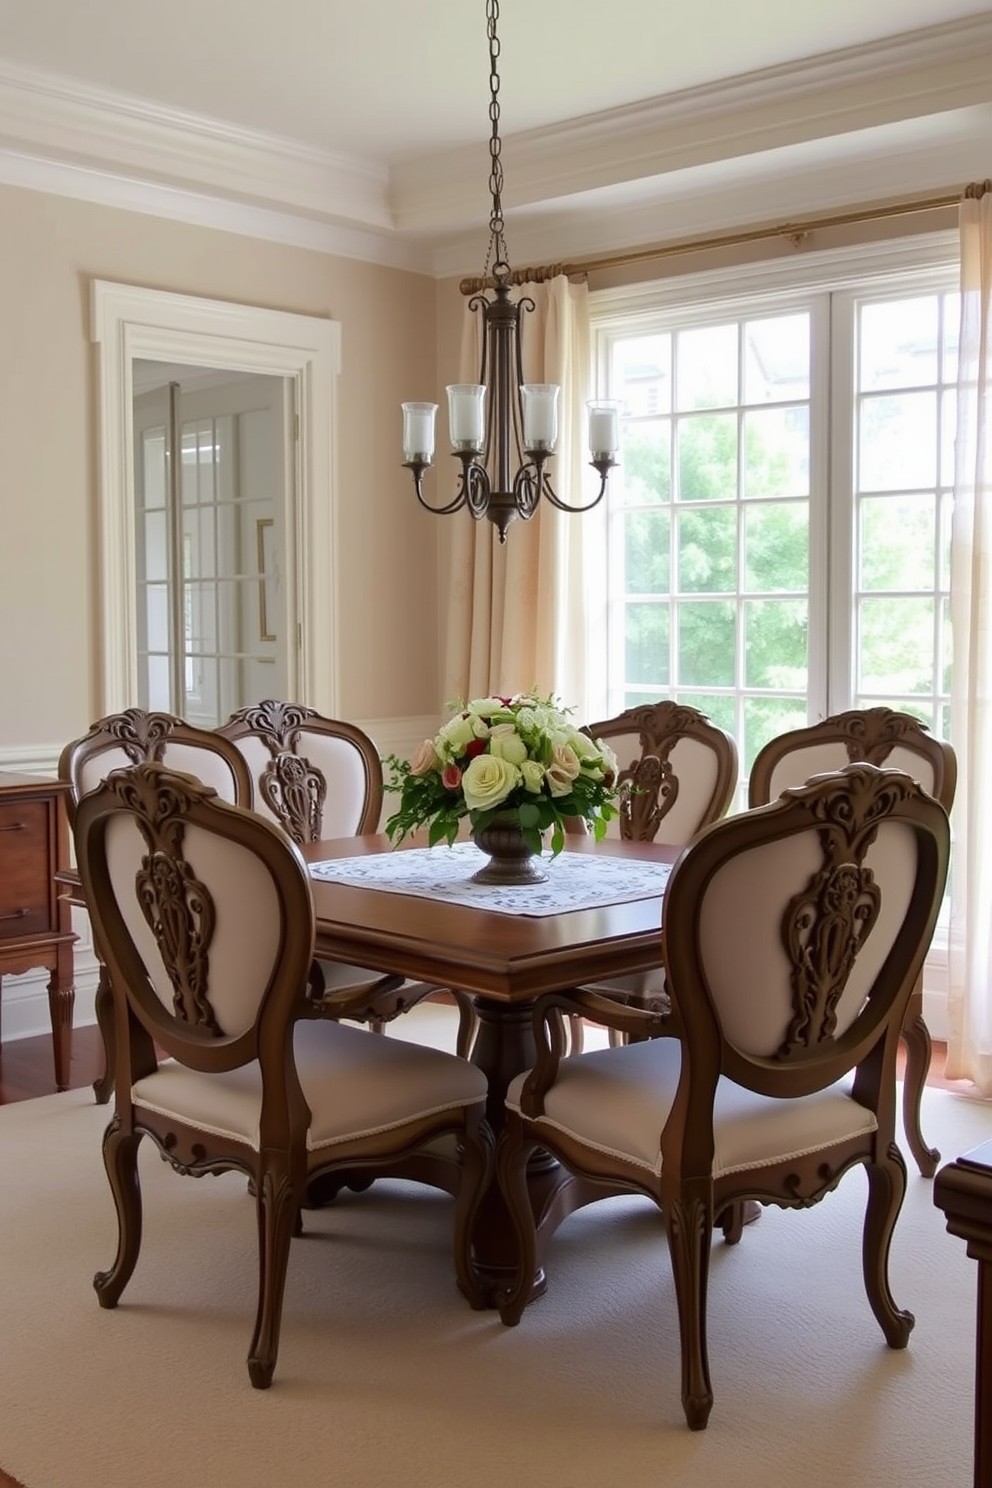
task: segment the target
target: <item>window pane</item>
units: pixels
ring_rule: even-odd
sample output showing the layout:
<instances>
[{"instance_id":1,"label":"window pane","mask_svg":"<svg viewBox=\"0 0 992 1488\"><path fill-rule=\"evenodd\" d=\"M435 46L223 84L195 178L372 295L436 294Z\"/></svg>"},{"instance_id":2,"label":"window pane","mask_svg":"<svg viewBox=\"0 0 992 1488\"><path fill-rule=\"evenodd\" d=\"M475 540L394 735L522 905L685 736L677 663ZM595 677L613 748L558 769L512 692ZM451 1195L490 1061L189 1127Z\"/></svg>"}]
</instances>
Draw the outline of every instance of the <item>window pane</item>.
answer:
<instances>
[{"instance_id":1,"label":"window pane","mask_svg":"<svg viewBox=\"0 0 992 1488\"><path fill-rule=\"evenodd\" d=\"M862 490L886 491L934 486L937 477L936 458L937 445L936 394L927 392L864 399L861 405L859 449L859 485Z\"/></svg>"},{"instance_id":2,"label":"window pane","mask_svg":"<svg viewBox=\"0 0 992 1488\"><path fill-rule=\"evenodd\" d=\"M749 600L744 602L745 648L745 686L765 689L805 691L807 684L807 653L808 607L806 599L798 600Z\"/></svg>"},{"instance_id":3,"label":"window pane","mask_svg":"<svg viewBox=\"0 0 992 1488\"><path fill-rule=\"evenodd\" d=\"M736 605L726 601L682 601L676 607L678 626L678 683L680 687L733 686L736 678Z\"/></svg>"},{"instance_id":4,"label":"window pane","mask_svg":"<svg viewBox=\"0 0 992 1488\"><path fill-rule=\"evenodd\" d=\"M625 590L627 594L650 594L659 592L668 595L670 583L670 513L666 511L630 512L624 521L625 573Z\"/></svg>"},{"instance_id":5,"label":"window pane","mask_svg":"<svg viewBox=\"0 0 992 1488\"><path fill-rule=\"evenodd\" d=\"M679 703L693 707L701 711L715 724L734 736L736 727L734 695L709 693L697 691L690 692L680 691L677 699Z\"/></svg>"},{"instance_id":6,"label":"window pane","mask_svg":"<svg viewBox=\"0 0 992 1488\"><path fill-rule=\"evenodd\" d=\"M809 397L809 314L805 313L749 322L744 327L745 402L753 404Z\"/></svg>"},{"instance_id":7,"label":"window pane","mask_svg":"<svg viewBox=\"0 0 992 1488\"><path fill-rule=\"evenodd\" d=\"M738 327L736 323L706 327L680 331L676 338L676 405L679 410L703 409L732 405L738 402Z\"/></svg>"},{"instance_id":8,"label":"window pane","mask_svg":"<svg viewBox=\"0 0 992 1488\"><path fill-rule=\"evenodd\" d=\"M144 520L144 572L142 577L149 581L162 581L168 578L168 542L166 516L164 511L147 514Z\"/></svg>"},{"instance_id":9,"label":"window pane","mask_svg":"<svg viewBox=\"0 0 992 1488\"><path fill-rule=\"evenodd\" d=\"M168 652L170 646L169 595L168 586L164 584L148 585L145 591L145 609L146 633L142 638L143 646L150 651Z\"/></svg>"},{"instance_id":10,"label":"window pane","mask_svg":"<svg viewBox=\"0 0 992 1488\"><path fill-rule=\"evenodd\" d=\"M760 749L770 740L795 728L805 726L808 720L806 698L770 697L748 697L744 703L744 738L737 741L742 755L741 764L744 775L749 775L755 758Z\"/></svg>"},{"instance_id":11,"label":"window pane","mask_svg":"<svg viewBox=\"0 0 992 1488\"><path fill-rule=\"evenodd\" d=\"M625 504L643 504L669 501L671 497L671 420L625 422L622 444L620 498Z\"/></svg>"},{"instance_id":12,"label":"window pane","mask_svg":"<svg viewBox=\"0 0 992 1488\"><path fill-rule=\"evenodd\" d=\"M676 535L679 591L689 593L734 591L737 586L737 520L735 507L722 506L678 512Z\"/></svg>"},{"instance_id":13,"label":"window pane","mask_svg":"<svg viewBox=\"0 0 992 1488\"><path fill-rule=\"evenodd\" d=\"M678 497L684 501L735 499L737 490L737 417L733 414L691 416L679 419L677 426L678 450Z\"/></svg>"},{"instance_id":14,"label":"window pane","mask_svg":"<svg viewBox=\"0 0 992 1488\"><path fill-rule=\"evenodd\" d=\"M936 533L934 498L929 496L865 497L861 502L860 587L871 590L923 590L929 592L933 589Z\"/></svg>"},{"instance_id":15,"label":"window pane","mask_svg":"<svg viewBox=\"0 0 992 1488\"><path fill-rule=\"evenodd\" d=\"M160 427L144 431L141 437L142 446L143 478L141 485L145 509L162 508L166 503L166 464L165 431Z\"/></svg>"},{"instance_id":16,"label":"window pane","mask_svg":"<svg viewBox=\"0 0 992 1488\"><path fill-rule=\"evenodd\" d=\"M672 339L670 333L623 338L616 343L613 354L613 395L621 401L624 414L633 418L671 412L671 365Z\"/></svg>"},{"instance_id":17,"label":"window pane","mask_svg":"<svg viewBox=\"0 0 992 1488\"><path fill-rule=\"evenodd\" d=\"M649 684L663 693L669 683L669 605L660 603L631 603L625 607L625 680L627 684Z\"/></svg>"},{"instance_id":18,"label":"window pane","mask_svg":"<svg viewBox=\"0 0 992 1488\"><path fill-rule=\"evenodd\" d=\"M749 498L775 496L806 496L809 491L809 410L805 404L797 407L754 411L745 414L744 421L745 467L744 476L744 495Z\"/></svg>"},{"instance_id":19,"label":"window pane","mask_svg":"<svg viewBox=\"0 0 992 1488\"><path fill-rule=\"evenodd\" d=\"M930 692L933 685L934 639L934 616L932 599L862 599L860 606L860 673L858 693L891 696Z\"/></svg>"},{"instance_id":20,"label":"window pane","mask_svg":"<svg viewBox=\"0 0 992 1488\"><path fill-rule=\"evenodd\" d=\"M762 504L748 507L744 514L745 556L745 590L752 592L805 592L809 582L809 503L799 502Z\"/></svg>"},{"instance_id":21,"label":"window pane","mask_svg":"<svg viewBox=\"0 0 992 1488\"><path fill-rule=\"evenodd\" d=\"M860 322L860 386L862 390L897 388L933 383L937 380L938 320L938 296L888 301L862 306Z\"/></svg>"}]
</instances>

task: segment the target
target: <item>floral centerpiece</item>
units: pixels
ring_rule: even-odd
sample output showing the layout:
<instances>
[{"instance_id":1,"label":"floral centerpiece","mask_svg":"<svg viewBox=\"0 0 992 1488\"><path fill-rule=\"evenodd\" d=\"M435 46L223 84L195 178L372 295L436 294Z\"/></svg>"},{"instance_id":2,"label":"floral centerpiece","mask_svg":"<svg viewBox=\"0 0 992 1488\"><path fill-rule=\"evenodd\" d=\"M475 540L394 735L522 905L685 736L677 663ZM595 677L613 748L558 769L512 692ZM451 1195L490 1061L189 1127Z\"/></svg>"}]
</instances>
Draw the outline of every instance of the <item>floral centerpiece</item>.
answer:
<instances>
[{"instance_id":1,"label":"floral centerpiece","mask_svg":"<svg viewBox=\"0 0 992 1488\"><path fill-rule=\"evenodd\" d=\"M552 855L563 850L566 818L583 818L598 839L605 835L609 821L617 815L618 765L612 749L578 729L555 699L529 695L492 696L461 705L432 741L426 739L410 762L391 754L384 762L391 771L386 786L399 794L399 806L386 822L386 831L395 841L426 825L430 844L455 842L461 820L468 818L475 834L497 821L515 820L531 853L542 852L542 834L550 827Z\"/></svg>"}]
</instances>

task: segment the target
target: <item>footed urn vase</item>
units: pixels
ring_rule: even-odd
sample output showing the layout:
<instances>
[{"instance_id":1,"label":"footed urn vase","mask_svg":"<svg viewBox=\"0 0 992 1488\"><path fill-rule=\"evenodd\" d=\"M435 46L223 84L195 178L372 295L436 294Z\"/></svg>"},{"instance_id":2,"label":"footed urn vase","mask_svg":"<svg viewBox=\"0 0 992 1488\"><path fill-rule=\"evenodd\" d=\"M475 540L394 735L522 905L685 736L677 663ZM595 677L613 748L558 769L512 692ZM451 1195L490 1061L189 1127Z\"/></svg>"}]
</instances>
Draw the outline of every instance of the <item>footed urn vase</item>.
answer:
<instances>
[{"instance_id":1,"label":"footed urn vase","mask_svg":"<svg viewBox=\"0 0 992 1488\"><path fill-rule=\"evenodd\" d=\"M481 851L489 856L490 861L471 876L473 882L492 885L509 886L539 884L547 881L548 875L542 866L542 860L527 844L515 812L509 812L501 817L497 817L487 826L473 831L473 839Z\"/></svg>"}]
</instances>

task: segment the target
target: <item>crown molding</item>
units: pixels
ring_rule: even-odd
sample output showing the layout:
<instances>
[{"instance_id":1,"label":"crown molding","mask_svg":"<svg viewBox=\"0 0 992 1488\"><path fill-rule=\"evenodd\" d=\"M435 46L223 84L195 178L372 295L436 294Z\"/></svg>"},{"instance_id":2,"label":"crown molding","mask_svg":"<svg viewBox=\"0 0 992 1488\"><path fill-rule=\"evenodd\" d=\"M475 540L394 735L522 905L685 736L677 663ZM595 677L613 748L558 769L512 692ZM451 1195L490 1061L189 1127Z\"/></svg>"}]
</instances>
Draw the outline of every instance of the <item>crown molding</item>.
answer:
<instances>
[{"instance_id":1,"label":"crown molding","mask_svg":"<svg viewBox=\"0 0 992 1488\"><path fill-rule=\"evenodd\" d=\"M731 159L992 101L992 11L976 17L770 69L503 139L503 163L509 187L503 204L514 209ZM400 233L455 231L485 216L486 174L478 147L420 158L393 169L391 197L395 224Z\"/></svg>"},{"instance_id":2,"label":"crown molding","mask_svg":"<svg viewBox=\"0 0 992 1488\"><path fill-rule=\"evenodd\" d=\"M393 226L388 200L388 172L385 166L159 105L89 86L0 60L0 146L55 162L85 166L111 175L185 188L278 210L287 210L339 225L390 231Z\"/></svg>"},{"instance_id":3,"label":"crown molding","mask_svg":"<svg viewBox=\"0 0 992 1488\"><path fill-rule=\"evenodd\" d=\"M570 258L770 219L784 206L787 215L952 186L987 171L987 159L976 164L978 145L989 138L988 120L970 135L958 131L959 152L952 160L948 120L992 104L992 10L974 17L747 75L504 139L504 163L511 190L505 199L517 261ZM477 270L478 239L489 212L485 151L481 146L431 155L388 169L383 165L100 90L0 60L0 182L435 276Z\"/></svg>"},{"instance_id":4,"label":"crown molding","mask_svg":"<svg viewBox=\"0 0 992 1488\"><path fill-rule=\"evenodd\" d=\"M290 212L237 202L217 196L115 174L78 164L41 158L0 148L0 183L226 232L336 256L429 275L433 273L431 257L426 247L391 236L339 226Z\"/></svg>"}]
</instances>

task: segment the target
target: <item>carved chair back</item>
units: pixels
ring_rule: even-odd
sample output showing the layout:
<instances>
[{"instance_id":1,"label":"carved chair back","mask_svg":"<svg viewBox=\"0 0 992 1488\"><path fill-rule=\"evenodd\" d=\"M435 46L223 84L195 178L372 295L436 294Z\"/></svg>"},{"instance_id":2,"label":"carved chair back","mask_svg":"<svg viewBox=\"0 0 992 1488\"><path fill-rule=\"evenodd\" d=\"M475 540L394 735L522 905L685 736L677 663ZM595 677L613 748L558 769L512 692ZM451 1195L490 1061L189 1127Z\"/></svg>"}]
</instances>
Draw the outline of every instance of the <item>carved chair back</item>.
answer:
<instances>
[{"instance_id":1,"label":"carved chair back","mask_svg":"<svg viewBox=\"0 0 992 1488\"><path fill-rule=\"evenodd\" d=\"M377 831L383 799L382 765L374 744L362 730L353 725L321 716L314 709L270 699L236 712L217 732L235 745L244 758L255 784L255 809L271 818L298 844Z\"/></svg>"},{"instance_id":2,"label":"carved chair back","mask_svg":"<svg viewBox=\"0 0 992 1488\"><path fill-rule=\"evenodd\" d=\"M70 820L78 800L114 770L152 762L168 765L171 769L191 774L213 788L222 800L250 808L253 798L252 780L246 763L233 745L213 731L198 728L169 713L131 708L96 721L85 736L67 743L60 756L59 777L71 784Z\"/></svg>"},{"instance_id":3,"label":"carved chair back","mask_svg":"<svg viewBox=\"0 0 992 1488\"><path fill-rule=\"evenodd\" d=\"M904 773L858 763L786 791L774 804L729 818L699 837L675 867L666 893L662 956L681 1012L688 1055L687 1101L679 1132L683 1172L706 1168L706 1131L712 1127L714 1090L720 1074L759 1094L796 1098L824 1089L858 1065L854 1095L890 1129L894 1120L895 1048L909 989L922 964L939 908L947 869L949 829L945 810Z\"/></svg>"},{"instance_id":4,"label":"carved chair back","mask_svg":"<svg viewBox=\"0 0 992 1488\"><path fill-rule=\"evenodd\" d=\"M306 987L313 946L313 913L307 871L297 849L258 814L227 804L200 781L154 762L117 771L79 801L74 826L78 863L86 900L115 988L119 1093L157 1069L155 1046L184 1066L203 1072L231 1071L259 1058L263 1080L272 1075L274 1120L285 1128L288 1110L301 1095L292 1070L288 1024L307 1013Z\"/></svg>"},{"instance_id":5,"label":"carved chair back","mask_svg":"<svg viewBox=\"0 0 992 1488\"><path fill-rule=\"evenodd\" d=\"M850 710L831 716L816 724L789 731L768 742L756 756L749 780L749 804L756 807L775 799L783 789L800 784L816 774L843 768L849 763L861 761L907 772L949 812L953 804L957 772L956 759L952 746L933 737L922 723L912 715L884 707Z\"/></svg>"},{"instance_id":6,"label":"carved chair back","mask_svg":"<svg viewBox=\"0 0 992 1488\"><path fill-rule=\"evenodd\" d=\"M684 846L698 830L726 814L737 783L737 750L734 740L697 709L667 699L657 703L630 708L614 718L588 726L587 733L610 744L619 759L620 781L633 787L622 799L619 819L611 825L612 834L638 841L654 841L671 846Z\"/></svg>"}]
</instances>

